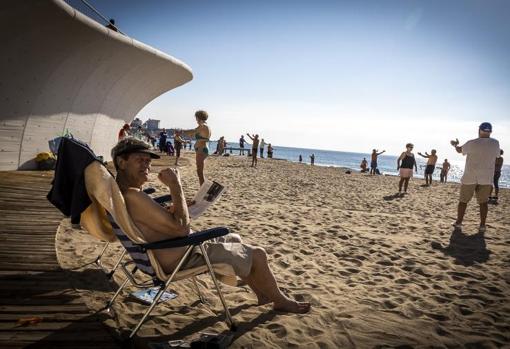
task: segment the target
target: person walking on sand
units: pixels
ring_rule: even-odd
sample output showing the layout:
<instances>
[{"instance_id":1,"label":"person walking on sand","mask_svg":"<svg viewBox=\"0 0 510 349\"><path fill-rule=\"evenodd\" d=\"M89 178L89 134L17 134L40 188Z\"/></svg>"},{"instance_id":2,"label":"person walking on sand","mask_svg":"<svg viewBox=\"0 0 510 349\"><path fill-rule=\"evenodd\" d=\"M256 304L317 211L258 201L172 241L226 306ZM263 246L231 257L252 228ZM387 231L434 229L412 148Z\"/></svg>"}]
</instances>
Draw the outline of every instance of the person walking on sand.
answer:
<instances>
[{"instance_id":1,"label":"person walking on sand","mask_svg":"<svg viewBox=\"0 0 510 349\"><path fill-rule=\"evenodd\" d=\"M492 189L491 191L491 195L490 199L492 203L497 204L498 203L499 185L499 180L501 175L501 171L503 164L503 160L504 160L502 155L504 154L503 150L500 150L500 156L496 158L495 164L495 168L493 180L493 184L495 191L495 195L493 198L492 193Z\"/></svg>"},{"instance_id":2,"label":"person walking on sand","mask_svg":"<svg viewBox=\"0 0 510 349\"><path fill-rule=\"evenodd\" d=\"M260 142L260 146L259 144L260 150L260 158L264 158L263 154L264 152L265 142L263 138L262 138Z\"/></svg>"},{"instance_id":3,"label":"person walking on sand","mask_svg":"<svg viewBox=\"0 0 510 349\"><path fill-rule=\"evenodd\" d=\"M377 173L377 169L378 163L377 165L378 156L384 153L386 151L384 150L378 153L378 150L374 149L371 155L371 157L370 174L374 175Z\"/></svg>"},{"instance_id":4,"label":"person walking on sand","mask_svg":"<svg viewBox=\"0 0 510 349\"><path fill-rule=\"evenodd\" d=\"M175 162L175 166L178 166L178 161L180 157L180 153L184 143L184 141L181 136L181 134L179 131L175 131L174 138L174 146L176 158Z\"/></svg>"},{"instance_id":5,"label":"person walking on sand","mask_svg":"<svg viewBox=\"0 0 510 349\"><path fill-rule=\"evenodd\" d=\"M427 163L425 170L424 175L426 181L426 185L428 186L432 185L432 175L435 169L435 166L438 159L438 157L436 154L436 150L432 148L430 156L426 151L424 156L421 152L416 153L419 155L424 158L428 158Z\"/></svg>"},{"instance_id":6,"label":"person walking on sand","mask_svg":"<svg viewBox=\"0 0 510 349\"><path fill-rule=\"evenodd\" d=\"M445 159L442 165L441 171L440 174L440 182L442 183L446 183L447 181L447 176L451 166L447 159Z\"/></svg>"},{"instance_id":7,"label":"person walking on sand","mask_svg":"<svg viewBox=\"0 0 510 349\"><path fill-rule=\"evenodd\" d=\"M478 138L470 140L460 147L458 138L450 142L455 148L457 152L466 155L466 160L464 173L461 179L460 197L458 205L457 216L454 226L456 230L461 230L463 220L468 203L475 193L479 204L480 218L479 233L485 233L486 229L486 220L488 212L488 201L492 188L495 169L496 159L500 154L500 148L499 143L496 139L490 138L492 131L492 125L486 121L479 125Z\"/></svg>"},{"instance_id":8,"label":"person walking on sand","mask_svg":"<svg viewBox=\"0 0 510 349\"><path fill-rule=\"evenodd\" d=\"M302 156L300 153L299 158L299 163L302 163Z\"/></svg>"},{"instance_id":9,"label":"person walking on sand","mask_svg":"<svg viewBox=\"0 0 510 349\"><path fill-rule=\"evenodd\" d=\"M256 167L257 165L257 158L259 142L259 136L260 135L256 134L253 136L251 136L248 132L247 135L252 141L252 162L251 167Z\"/></svg>"},{"instance_id":10,"label":"person walking on sand","mask_svg":"<svg viewBox=\"0 0 510 349\"><path fill-rule=\"evenodd\" d=\"M314 165L315 157L314 153L313 152L311 156L310 154L310 159L312 167Z\"/></svg>"},{"instance_id":11,"label":"person walking on sand","mask_svg":"<svg viewBox=\"0 0 510 349\"><path fill-rule=\"evenodd\" d=\"M413 176L413 166L417 173L417 166L415 158L412 150L414 147L412 143L408 143L406 146L406 151L401 154L397 161L397 169L399 172L400 177L399 186L399 190L398 194L402 195L407 193L408 186L410 178ZM404 193L402 193L402 186L404 186Z\"/></svg>"},{"instance_id":12,"label":"person walking on sand","mask_svg":"<svg viewBox=\"0 0 510 349\"><path fill-rule=\"evenodd\" d=\"M240 151L239 155L244 155L244 151L245 143L244 135L241 135L241 136L239 140Z\"/></svg>"},{"instance_id":13,"label":"person walking on sand","mask_svg":"<svg viewBox=\"0 0 510 349\"><path fill-rule=\"evenodd\" d=\"M195 118L198 125L195 129L186 130L182 131L183 134L196 140L194 147L195 148L197 173L199 180L199 184L201 185L205 182L204 174L205 160L209 154L208 142L211 136L211 130L207 124L208 114L205 110L198 110L195 114Z\"/></svg>"}]
</instances>

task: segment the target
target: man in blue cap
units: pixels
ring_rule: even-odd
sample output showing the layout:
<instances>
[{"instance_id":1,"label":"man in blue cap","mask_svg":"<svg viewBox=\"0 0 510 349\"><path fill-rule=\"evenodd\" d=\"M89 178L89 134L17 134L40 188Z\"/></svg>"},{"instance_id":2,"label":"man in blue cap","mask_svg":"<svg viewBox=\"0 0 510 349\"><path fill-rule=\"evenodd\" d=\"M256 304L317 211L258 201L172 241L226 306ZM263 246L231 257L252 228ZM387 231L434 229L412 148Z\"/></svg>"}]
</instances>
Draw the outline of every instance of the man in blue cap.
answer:
<instances>
[{"instance_id":1,"label":"man in blue cap","mask_svg":"<svg viewBox=\"0 0 510 349\"><path fill-rule=\"evenodd\" d=\"M453 226L460 231L467 204L475 193L480 207L480 220L479 233L485 233L486 229L485 223L488 211L488 201L491 191L496 159L500 153L500 147L498 141L490 137L492 130L492 125L487 122L483 122L479 127L479 137L475 139L470 140L463 145L459 147L459 140L451 141L457 152L467 156L465 166L464 173L461 179L460 199L459 199L457 219Z\"/></svg>"}]
</instances>

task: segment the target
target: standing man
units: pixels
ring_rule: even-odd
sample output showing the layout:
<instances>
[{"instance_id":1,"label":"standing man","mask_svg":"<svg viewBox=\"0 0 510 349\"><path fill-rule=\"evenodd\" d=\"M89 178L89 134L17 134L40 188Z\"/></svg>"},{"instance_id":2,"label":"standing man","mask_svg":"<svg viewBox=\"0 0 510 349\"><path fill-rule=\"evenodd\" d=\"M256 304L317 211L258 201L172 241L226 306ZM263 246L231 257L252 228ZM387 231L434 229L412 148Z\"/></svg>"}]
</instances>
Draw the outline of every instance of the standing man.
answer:
<instances>
[{"instance_id":1,"label":"standing man","mask_svg":"<svg viewBox=\"0 0 510 349\"><path fill-rule=\"evenodd\" d=\"M264 151L265 143L264 139L261 139L260 144L260 158L261 158L265 157L263 155Z\"/></svg>"},{"instance_id":2,"label":"standing man","mask_svg":"<svg viewBox=\"0 0 510 349\"><path fill-rule=\"evenodd\" d=\"M447 159L445 159L442 165L440 176L440 182L442 183L446 183L447 181L447 175L449 171L451 166Z\"/></svg>"},{"instance_id":3,"label":"standing man","mask_svg":"<svg viewBox=\"0 0 510 349\"><path fill-rule=\"evenodd\" d=\"M377 166L377 162L378 156L384 153L385 151L379 152L375 149L373 149L373 151L371 155L371 165L370 174L376 174Z\"/></svg>"},{"instance_id":4,"label":"standing man","mask_svg":"<svg viewBox=\"0 0 510 349\"><path fill-rule=\"evenodd\" d=\"M241 138L239 140L240 151L239 155L244 155L244 148L245 142L244 135L241 135Z\"/></svg>"},{"instance_id":5,"label":"standing man","mask_svg":"<svg viewBox=\"0 0 510 349\"><path fill-rule=\"evenodd\" d=\"M256 134L253 136L251 136L248 132L247 135L252 141L252 162L251 167L256 167L257 163L257 158L259 142L259 136L260 135Z\"/></svg>"},{"instance_id":6,"label":"standing man","mask_svg":"<svg viewBox=\"0 0 510 349\"><path fill-rule=\"evenodd\" d=\"M159 135L159 148L160 152L165 152L167 151L167 147L166 142L167 144L167 137L166 130L167 129L163 128Z\"/></svg>"},{"instance_id":7,"label":"standing man","mask_svg":"<svg viewBox=\"0 0 510 349\"><path fill-rule=\"evenodd\" d=\"M299 158L299 163L303 162L302 161L302 156L300 153Z\"/></svg>"},{"instance_id":8,"label":"standing man","mask_svg":"<svg viewBox=\"0 0 510 349\"><path fill-rule=\"evenodd\" d=\"M314 165L315 157L314 153L312 153L312 155L310 157L311 165L313 166Z\"/></svg>"},{"instance_id":9,"label":"standing man","mask_svg":"<svg viewBox=\"0 0 510 349\"><path fill-rule=\"evenodd\" d=\"M427 186L432 185L432 175L435 169L435 167L438 157L436 154L436 150L432 148L430 156L426 151L424 156L421 152L416 153L421 156L428 159L424 174Z\"/></svg>"},{"instance_id":10,"label":"standing man","mask_svg":"<svg viewBox=\"0 0 510 349\"><path fill-rule=\"evenodd\" d=\"M488 199L492 189L492 185L495 168L495 160L500 154L500 149L498 141L490 137L492 130L492 125L487 122L483 122L479 127L479 137L468 141L460 147L458 139L450 142L457 152L467 156L465 166L464 173L461 179L460 197L458 207L457 219L454 225L455 229L462 230L462 224L467 204L475 193L476 195L480 209L480 220L479 233L485 233L486 229L486 219L488 211Z\"/></svg>"}]
</instances>

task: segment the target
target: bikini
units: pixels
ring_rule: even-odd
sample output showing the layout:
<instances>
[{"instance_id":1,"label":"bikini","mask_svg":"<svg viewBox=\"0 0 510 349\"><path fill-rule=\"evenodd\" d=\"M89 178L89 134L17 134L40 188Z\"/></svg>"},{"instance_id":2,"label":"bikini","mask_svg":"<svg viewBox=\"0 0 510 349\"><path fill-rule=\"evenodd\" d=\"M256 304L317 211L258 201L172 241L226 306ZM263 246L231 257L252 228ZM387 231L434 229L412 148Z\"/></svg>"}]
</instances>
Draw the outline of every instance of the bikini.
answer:
<instances>
[{"instance_id":1,"label":"bikini","mask_svg":"<svg viewBox=\"0 0 510 349\"><path fill-rule=\"evenodd\" d=\"M209 149L207 143L209 140L210 139L206 137L202 137L199 133L195 133L195 138L197 142L195 144L195 151L197 152L201 152L208 156L209 153ZM205 146L203 148L199 148L197 145L198 141L204 141Z\"/></svg>"}]
</instances>

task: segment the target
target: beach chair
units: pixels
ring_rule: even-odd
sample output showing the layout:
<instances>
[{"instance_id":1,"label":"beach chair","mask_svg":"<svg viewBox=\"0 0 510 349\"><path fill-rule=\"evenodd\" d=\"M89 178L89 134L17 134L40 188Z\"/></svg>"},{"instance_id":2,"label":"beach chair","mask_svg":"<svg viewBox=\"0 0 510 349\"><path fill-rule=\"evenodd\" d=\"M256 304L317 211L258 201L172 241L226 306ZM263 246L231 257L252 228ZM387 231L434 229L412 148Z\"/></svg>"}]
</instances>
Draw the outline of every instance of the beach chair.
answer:
<instances>
[{"instance_id":1,"label":"beach chair","mask_svg":"<svg viewBox=\"0 0 510 349\"><path fill-rule=\"evenodd\" d=\"M92 163L85 169L85 180L88 193L101 217L105 217L107 221L102 223L103 234L110 236L110 232L120 241L131 258L130 261L120 263L121 269L126 277L109 302L106 309L111 309L115 301L125 287L130 283L137 287L145 288L151 285L160 288L153 301L139 322L130 334L129 338L134 337L138 330L157 304L159 299L168 288L171 282L191 278L201 301L204 301L194 277L201 274L209 273L217 291L226 315L226 322L231 329L236 328L220 288L216 275L220 277L221 281L229 285L236 286L237 280L232 266L225 264L211 264L202 243L229 233L228 229L222 227L191 234L186 237L148 243L132 221L128 213L123 196L112 175L100 163ZM176 268L169 275L165 272L152 251L158 249L175 248L177 247L187 247ZM205 265L190 269L181 269L190 253L195 248L200 249L204 259ZM149 282L138 282L135 275L139 271L150 277Z\"/></svg>"},{"instance_id":2,"label":"beach chair","mask_svg":"<svg viewBox=\"0 0 510 349\"><path fill-rule=\"evenodd\" d=\"M93 264L97 265L106 275L107 279L111 279L125 256L127 251L124 249L119 256L114 265L109 271L106 266L103 265L102 260L103 257L110 244L113 241L105 241L102 249L98 256L91 262L85 265ZM159 196L152 199L160 205L164 205L167 203L171 202L171 195L165 195ZM146 194L151 194L155 192L155 188L147 188L143 190ZM87 222L89 217L82 217L82 221Z\"/></svg>"}]
</instances>

